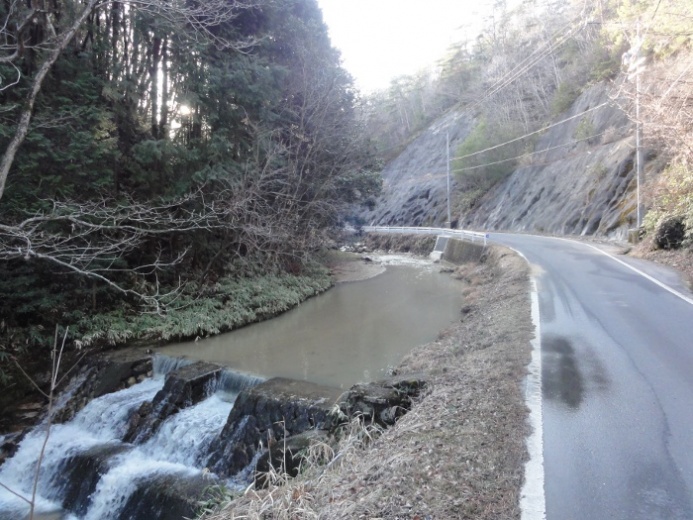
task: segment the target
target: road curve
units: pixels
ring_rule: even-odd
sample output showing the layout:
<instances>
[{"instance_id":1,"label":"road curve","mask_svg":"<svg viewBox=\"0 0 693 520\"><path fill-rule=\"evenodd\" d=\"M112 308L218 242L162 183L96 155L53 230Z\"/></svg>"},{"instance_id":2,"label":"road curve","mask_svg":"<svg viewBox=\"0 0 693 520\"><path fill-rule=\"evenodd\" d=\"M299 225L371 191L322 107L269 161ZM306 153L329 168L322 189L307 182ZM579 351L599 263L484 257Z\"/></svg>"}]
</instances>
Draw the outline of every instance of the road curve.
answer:
<instances>
[{"instance_id":1,"label":"road curve","mask_svg":"<svg viewBox=\"0 0 693 520\"><path fill-rule=\"evenodd\" d=\"M693 520L693 305L690 294L681 297L655 282L657 267L648 266L649 278L634 271L626 265L586 244L555 238L492 233L491 241L509 246L523 254L532 265L539 296L542 362L544 477L546 516L548 520L621 519L635 520L644 519Z\"/></svg>"}]
</instances>

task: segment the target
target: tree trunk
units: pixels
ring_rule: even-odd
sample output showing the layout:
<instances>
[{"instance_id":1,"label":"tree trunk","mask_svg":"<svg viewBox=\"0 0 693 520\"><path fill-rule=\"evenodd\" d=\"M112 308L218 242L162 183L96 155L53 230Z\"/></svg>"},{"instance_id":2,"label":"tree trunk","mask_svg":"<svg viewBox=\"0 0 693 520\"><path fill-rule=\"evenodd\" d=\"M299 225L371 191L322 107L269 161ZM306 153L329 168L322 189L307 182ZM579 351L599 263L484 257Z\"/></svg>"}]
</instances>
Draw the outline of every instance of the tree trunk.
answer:
<instances>
[{"instance_id":1,"label":"tree trunk","mask_svg":"<svg viewBox=\"0 0 693 520\"><path fill-rule=\"evenodd\" d=\"M0 163L0 200L2 196L6 185L7 178L17 152L27 135L33 114L34 105L45 78L63 51L75 35L77 31L93 11L99 0L88 0L82 12L73 22L66 32L61 35L56 46L48 52L47 56L32 81L31 88L26 100L25 106L22 112L14 135L7 147Z\"/></svg>"}]
</instances>

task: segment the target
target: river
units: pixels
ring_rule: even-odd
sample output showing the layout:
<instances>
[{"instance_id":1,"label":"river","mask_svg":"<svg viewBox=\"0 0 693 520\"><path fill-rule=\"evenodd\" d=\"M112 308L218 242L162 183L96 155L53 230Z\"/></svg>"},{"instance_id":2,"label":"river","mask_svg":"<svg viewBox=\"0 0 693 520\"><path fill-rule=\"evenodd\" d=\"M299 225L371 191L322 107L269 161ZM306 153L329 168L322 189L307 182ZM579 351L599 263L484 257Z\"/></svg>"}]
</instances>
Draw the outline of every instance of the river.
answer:
<instances>
[{"instance_id":1,"label":"river","mask_svg":"<svg viewBox=\"0 0 693 520\"><path fill-rule=\"evenodd\" d=\"M384 256L373 259L387 263L385 273L364 281L341 283L329 291L306 301L296 308L274 319L251 325L229 333L193 342L180 343L158 349L159 353L171 356L180 356L217 363L235 369L269 377L280 376L334 386L348 387L357 382L371 381L384 377L389 367L397 365L403 356L417 346L433 341L439 332L457 321L462 304L461 285L447 274L441 274L437 265L404 257Z\"/></svg>"},{"instance_id":2,"label":"river","mask_svg":"<svg viewBox=\"0 0 693 520\"><path fill-rule=\"evenodd\" d=\"M169 483L199 485L222 481L208 470L213 442L223 429L239 391L260 381L244 374L249 373L265 377L282 376L345 388L357 382L379 379L411 349L435 339L438 333L458 319L462 303L461 286L432 264L385 256L379 260L389 264L384 273L366 281L343 283L275 319L253 325L217 337L160 348L154 359L154 378L92 400L69 423L52 425L39 477L36 502L38 518L61 518L68 520L155 520L174 517L162 513L172 502L156 494L158 489L168 489ZM167 373L186 363L180 356L217 362L233 369L206 390L205 399L168 417L148 440L138 443L122 442L130 417L162 391ZM26 435L15 455L0 466L0 482L11 490L0 487L0 520L23 520L29 505L13 491L25 497L31 497L36 461L46 438L45 422ZM254 468L252 463L225 484L245 488Z\"/></svg>"}]
</instances>

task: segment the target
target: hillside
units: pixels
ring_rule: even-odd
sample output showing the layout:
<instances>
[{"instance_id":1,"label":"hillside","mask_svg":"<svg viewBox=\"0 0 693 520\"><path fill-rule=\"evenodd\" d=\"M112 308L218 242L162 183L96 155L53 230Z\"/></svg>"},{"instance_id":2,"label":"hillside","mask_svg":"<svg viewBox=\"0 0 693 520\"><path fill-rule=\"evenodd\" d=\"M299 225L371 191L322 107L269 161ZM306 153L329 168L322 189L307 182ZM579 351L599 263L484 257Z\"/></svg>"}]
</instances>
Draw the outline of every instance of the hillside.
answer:
<instances>
[{"instance_id":1,"label":"hillside","mask_svg":"<svg viewBox=\"0 0 693 520\"><path fill-rule=\"evenodd\" d=\"M692 80L690 35L681 29L691 12L691 2L663 2L605 2L592 10L569 4L552 9L551 2L535 6L525 2L512 10L502 10L501 22L486 30L475 43L461 45L445 62L437 84L442 93L457 89L456 100L444 114L410 135L409 141L383 170L384 189L375 209L363 216L370 223L397 225L445 225L447 201L445 133L450 133L452 226L489 230L506 230L626 238L629 230L637 227L637 191L636 122L641 122L641 202L642 232L652 236L656 246L667 248L689 244L693 235L693 174L690 167L691 104L689 86ZM446 71L463 69L467 75L451 77Z\"/></svg>"},{"instance_id":2,"label":"hillside","mask_svg":"<svg viewBox=\"0 0 693 520\"><path fill-rule=\"evenodd\" d=\"M634 134L634 125L623 111L608 104L608 89L600 84L589 89L578 98L569 111L560 115L559 121L585 114L553 128L540 138L531 157L526 164L518 168L503 182L497 185L462 219L461 226L482 229L500 229L518 231L535 231L559 234L598 235L625 237L628 229L636 225L636 182ZM603 108L588 112L598 106Z\"/></svg>"}]
</instances>

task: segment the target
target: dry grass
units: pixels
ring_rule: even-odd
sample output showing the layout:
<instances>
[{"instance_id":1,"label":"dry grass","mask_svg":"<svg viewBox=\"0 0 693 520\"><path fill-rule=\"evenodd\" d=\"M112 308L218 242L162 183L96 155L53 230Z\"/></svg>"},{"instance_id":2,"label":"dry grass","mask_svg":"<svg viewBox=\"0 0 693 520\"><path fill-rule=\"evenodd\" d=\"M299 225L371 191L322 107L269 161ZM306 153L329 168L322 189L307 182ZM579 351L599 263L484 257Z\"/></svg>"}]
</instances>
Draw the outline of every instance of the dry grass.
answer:
<instances>
[{"instance_id":1,"label":"dry grass","mask_svg":"<svg viewBox=\"0 0 693 520\"><path fill-rule=\"evenodd\" d=\"M680 272L689 289L693 291L693 247L685 247L678 250L669 250L655 249L652 235L648 235L643 241L630 252L630 255L666 265Z\"/></svg>"},{"instance_id":2,"label":"dry grass","mask_svg":"<svg viewBox=\"0 0 693 520\"><path fill-rule=\"evenodd\" d=\"M430 383L428 389L408 414L380 436L365 435L357 430L343 440L329 465L309 467L300 477L289 481L278 480L276 485L265 491L252 490L225 505L222 510L207 516L206 520L255 519L478 519L516 519L520 517L518 504L526 451L524 441L528 431L521 387L530 353L529 341L533 332L529 307L528 271L524 263L506 250L494 249L485 266L465 265L455 270L455 275L476 291L470 292L459 324L441 333L438 340L414 351L403 360L398 372L426 372Z\"/></svg>"}]
</instances>

